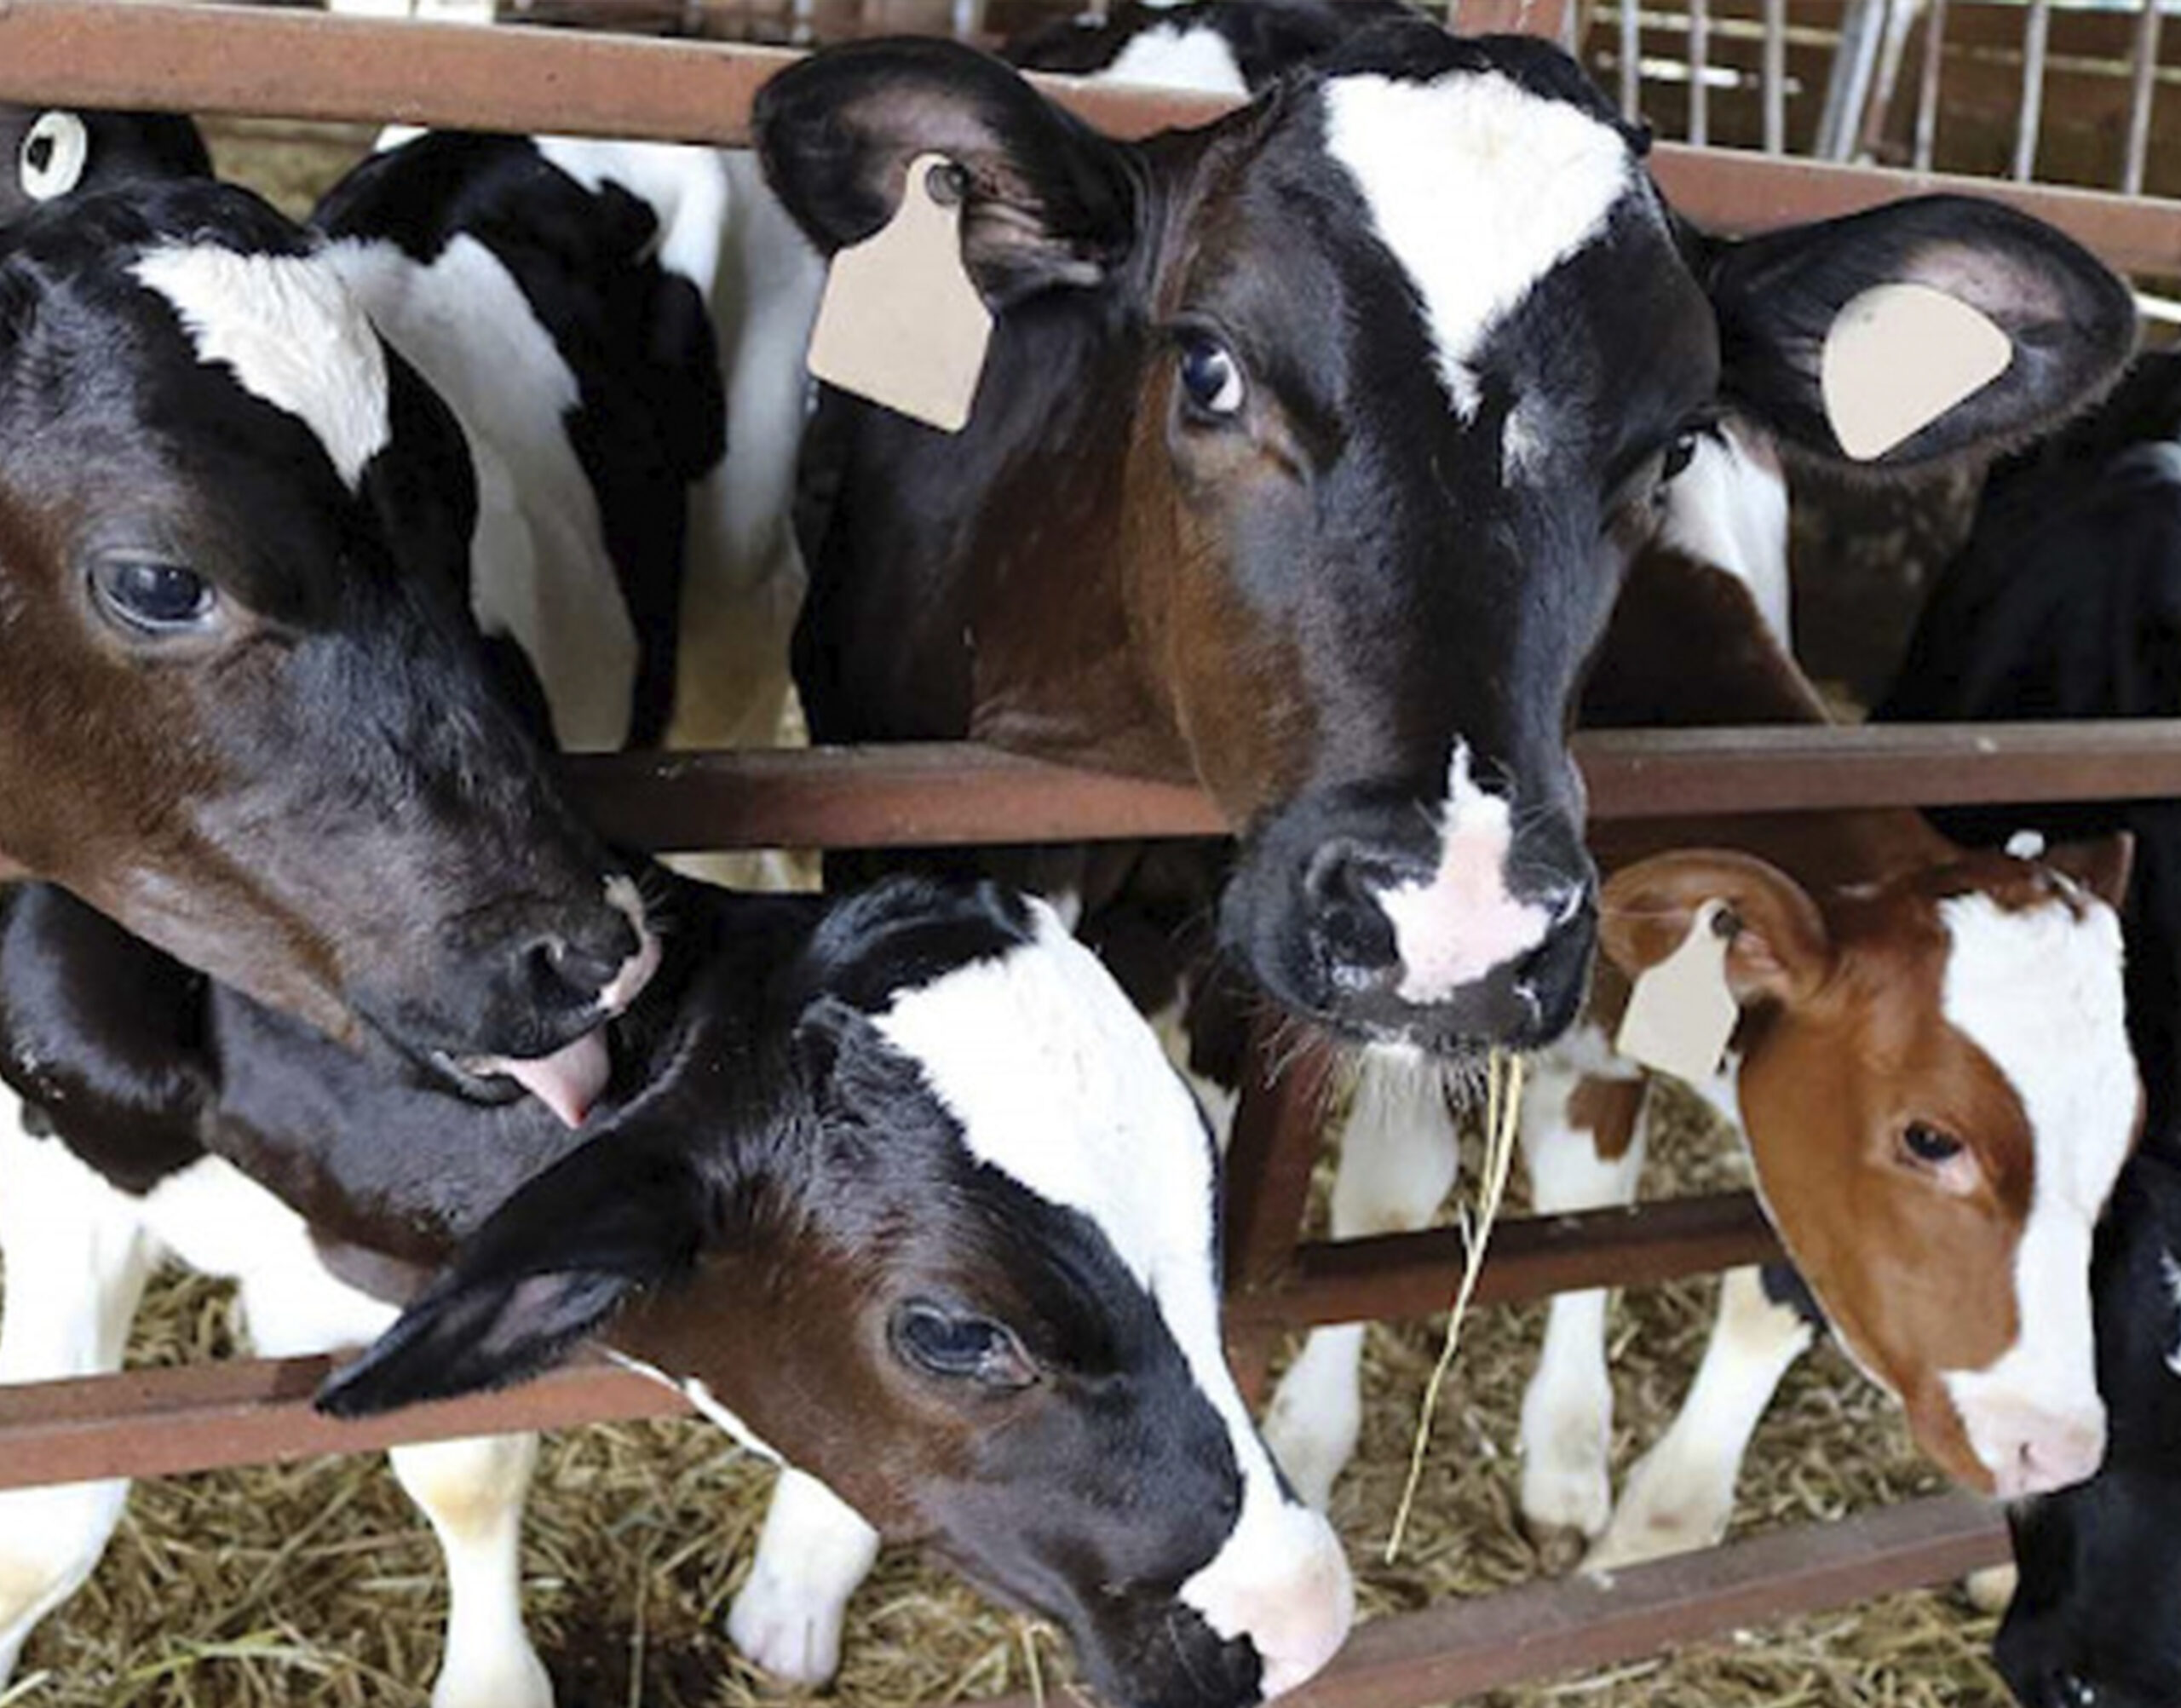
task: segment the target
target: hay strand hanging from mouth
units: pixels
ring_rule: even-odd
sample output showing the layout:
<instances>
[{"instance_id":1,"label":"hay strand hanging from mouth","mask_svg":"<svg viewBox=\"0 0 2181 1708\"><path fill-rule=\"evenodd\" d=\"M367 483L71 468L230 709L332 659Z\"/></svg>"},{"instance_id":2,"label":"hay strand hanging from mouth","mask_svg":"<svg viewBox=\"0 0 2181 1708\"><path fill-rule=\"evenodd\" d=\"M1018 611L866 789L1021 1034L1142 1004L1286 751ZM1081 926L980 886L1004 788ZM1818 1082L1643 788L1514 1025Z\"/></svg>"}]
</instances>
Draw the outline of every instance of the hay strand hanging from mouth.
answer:
<instances>
[{"instance_id":1,"label":"hay strand hanging from mouth","mask_svg":"<svg viewBox=\"0 0 2181 1708\"><path fill-rule=\"evenodd\" d=\"M1465 1249L1463 1274L1451 1307L1441 1351L1426 1388L1415 1431L1406 1480L1386 1545L1384 1560L1390 1565L1397 1561L1422 1474L1441 1392L1459 1347L1462 1328L1480 1278L1492 1230L1499 1216L1511 1170L1525 1067L1522 1056L1494 1049L1489 1059L1484 1158L1475 1207L1461 1205L1456 1216Z\"/></svg>"}]
</instances>

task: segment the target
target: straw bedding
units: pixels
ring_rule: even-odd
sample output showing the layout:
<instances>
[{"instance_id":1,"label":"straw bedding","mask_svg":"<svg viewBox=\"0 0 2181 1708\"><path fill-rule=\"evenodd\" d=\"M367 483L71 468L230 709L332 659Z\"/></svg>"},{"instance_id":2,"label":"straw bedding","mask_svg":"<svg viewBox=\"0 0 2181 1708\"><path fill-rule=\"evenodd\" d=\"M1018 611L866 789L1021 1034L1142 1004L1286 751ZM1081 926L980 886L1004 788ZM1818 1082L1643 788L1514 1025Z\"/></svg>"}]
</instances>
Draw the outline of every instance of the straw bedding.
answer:
<instances>
[{"instance_id":1,"label":"straw bedding","mask_svg":"<svg viewBox=\"0 0 2181 1708\"><path fill-rule=\"evenodd\" d=\"M101 1569L80 1596L39 1632L0 1708L422 1708L437 1660L444 1596L435 1548L380 1461L371 1458L177 1478L140 1487ZM567 1708L731 1708L780 1698L726 1645L723 1614L746 1567L771 1476L764 1466L705 1426L681 1423L593 1428L550 1442L530 1511L524 1561L532 1627ZM1366 1615L1394 1613L1528 1581L1539 1565L1515 1519L1514 1429L1543 1311L1534 1308L1477 1312L1446 1393L1401 1561L1380 1562L1438 1338L1436 1323L1372 1331L1363 1448L1336 1496L1333 1516L1350 1544ZM1595 1703L1600 1708L1684 1708L1694 1703L1792 1708L1996 1708L2008 1699L1985 1659L1992 1625L1942 1591L1893 1598L1672 1656L1490 1698L1495 1708ZM852 1708L903 1708L1064 1686L1070 1663L1054 1631L1001 1612L908 1553L890 1551L855 1605L837 1699ZM1735 1533L1837 1517L1936 1488L1888 1404L1828 1349L1794 1372L1758 1437L1745 1479ZM1668 1421L1701 1352L1714 1290L1707 1281L1625 1297L1615 1308L1616 1466L1624 1469ZM353 129L299 144L291 128L227 125L214 137L222 167L297 213L365 140ZM199 1279L159 1282L141 1318L132 1359L153 1365L224 1356L234 1348L227 1293ZM1676 1098L1659 1124L1649 1190L1706 1190L1729 1178L1718 1141L1694 1103Z\"/></svg>"}]
</instances>

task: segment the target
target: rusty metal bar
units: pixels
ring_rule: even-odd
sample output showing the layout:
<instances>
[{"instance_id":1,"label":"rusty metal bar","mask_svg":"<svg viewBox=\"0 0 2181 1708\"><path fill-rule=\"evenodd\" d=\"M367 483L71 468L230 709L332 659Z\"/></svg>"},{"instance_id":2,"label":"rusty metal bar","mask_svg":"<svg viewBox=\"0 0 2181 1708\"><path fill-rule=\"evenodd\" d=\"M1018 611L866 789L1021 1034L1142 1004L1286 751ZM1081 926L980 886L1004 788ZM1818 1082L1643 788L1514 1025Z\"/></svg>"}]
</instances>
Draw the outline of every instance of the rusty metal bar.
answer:
<instances>
[{"instance_id":1,"label":"rusty metal bar","mask_svg":"<svg viewBox=\"0 0 2181 1708\"><path fill-rule=\"evenodd\" d=\"M2007 1557L2007 1533L1996 1507L1962 1495L1931 1498L1824 1525L1803 1527L1619 1572L1603 1581L1584 1577L1539 1582L1486 1597L1459 1601L1363 1624L1323 1674L1282 1701L1297 1708L1412 1708L1418 1704L1465 1701L1518 1684L1632 1662L1669 1647L1718 1639L1740 1629L1949 1581ZM1039 1708L1030 1696L993 1699L979 1708Z\"/></svg>"},{"instance_id":2,"label":"rusty metal bar","mask_svg":"<svg viewBox=\"0 0 2181 1708\"><path fill-rule=\"evenodd\" d=\"M2015 181L2026 182L2034 178L2049 42L2051 0L2029 0L2023 35L2022 98L2011 173Z\"/></svg>"},{"instance_id":3,"label":"rusty metal bar","mask_svg":"<svg viewBox=\"0 0 2181 1708\"><path fill-rule=\"evenodd\" d=\"M573 792L612 839L664 852L759 847L903 847L1221 835L1224 825L1208 800L1193 789L1067 768L970 745L906 745L860 749L581 756L566 761ZM2096 722L1604 732L1577 735L1574 744L1597 820L1730 816L1872 806L2181 797L2181 719Z\"/></svg>"},{"instance_id":4,"label":"rusty metal bar","mask_svg":"<svg viewBox=\"0 0 2181 1708\"><path fill-rule=\"evenodd\" d=\"M1779 156L1786 152L1786 120L1787 22L1787 0L1764 0L1764 40L1762 72L1764 150L1768 155Z\"/></svg>"},{"instance_id":5,"label":"rusty metal bar","mask_svg":"<svg viewBox=\"0 0 2181 1708\"><path fill-rule=\"evenodd\" d=\"M1687 0L1688 22L1689 122L1687 140L1691 147L1705 147L1708 141L1708 116L1709 90L1706 79L1709 67L1710 32L1709 0Z\"/></svg>"},{"instance_id":6,"label":"rusty metal bar","mask_svg":"<svg viewBox=\"0 0 2181 1708\"><path fill-rule=\"evenodd\" d=\"M14 1386L0 1384L0 1489L118 1475L164 1475L339 1452L372 1451L399 1443L687 1413L689 1408L677 1392L599 1361L584 1361L504 1392L413 1407L360 1423L339 1423L312 1411L309 1398L336 1364L332 1359L250 1360Z\"/></svg>"},{"instance_id":7,"label":"rusty metal bar","mask_svg":"<svg viewBox=\"0 0 2181 1708\"><path fill-rule=\"evenodd\" d=\"M1936 135L1939 112L1948 0L1929 0L1914 128L1913 162L1915 171L1929 172L1935 156Z\"/></svg>"},{"instance_id":8,"label":"rusty metal bar","mask_svg":"<svg viewBox=\"0 0 2181 1708\"><path fill-rule=\"evenodd\" d=\"M1622 117L1632 124L1641 118L1641 20L1639 0L1618 0L1618 15L1620 54L1619 77L1620 102Z\"/></svg>"},{"instance_id":9,"label":"rusty metal bar","mask_svg":"<svg viewBox=\"0 0 2181 1708\"><path fill-rule=\"evenodd\" d=\"M1496 1227L1475 1297L1478 1303L1510 1304L1603 1286L1643 1286L1776 1260L1782 1255L1776 1237L1750 1193L1729 1192L1582 1213L1505 1219ZM1446 1228L1302 1245L1271 1279L1230 1296L1226 1313L1231 1335L1308 1326L1425 1317L1447 1309L1462 1269L1465 1251L1458 1228Z\"/></svg>"},{"instance_id":10,"label":"rusty metal bar","mask_svg":"<svg viewBox=\"0 0 2181 1708\"><path fill-rule=\"evenodd\" d=\"M2161 0L2141 0L2137 32L2132 46L2132 82L2128 126L2121 185L2122 193L2133 197L2143 193L2156 88L2161 30Z\"/></svg>"},{"instance_id":11,"label":"rusty metal bar","mask_svg":"<svg viewBox=\"0 0 2181 1708\"><path fill-rule=\"evenodd\" d=\"M520 1388L344 1424L313 1412L308 1402L333 1360L247 1360L0 1387L0 1489L112 1476L172 1475L335 1452L376 1450L397 1442L683 1414L688 1408L675 1391L594 1360L573 1366ZM1775 1253L1749 1196L1729 1193L1570 1216L1508 1219L1499 1226L1480 1285L1479 1300L1514 1303L1574 1288L1648 1283L1762 1260ZM1244 1335L1266 1336L1307 1323L1431 1313L1444 1308L1462 1262L1459 1245L1433 1234L1289 1249L1299 1218L1289 1182L1256 1195L1280 1216L1258 1211L1262 1237L1245 1221L1234 1242L1269 1280L1266 1290L1230 1307L1230 1323ZM1315 1131L1277 1155L1315 1157ZM1300 1059L1286 1069L1293 1083L1317 1069ZM1274 1101L1289 1112L1317 1107L1307 1097ZM1236 1182L1229 1193L1239 1214L1251 1196Z\"/></svg>"}]
</instances>

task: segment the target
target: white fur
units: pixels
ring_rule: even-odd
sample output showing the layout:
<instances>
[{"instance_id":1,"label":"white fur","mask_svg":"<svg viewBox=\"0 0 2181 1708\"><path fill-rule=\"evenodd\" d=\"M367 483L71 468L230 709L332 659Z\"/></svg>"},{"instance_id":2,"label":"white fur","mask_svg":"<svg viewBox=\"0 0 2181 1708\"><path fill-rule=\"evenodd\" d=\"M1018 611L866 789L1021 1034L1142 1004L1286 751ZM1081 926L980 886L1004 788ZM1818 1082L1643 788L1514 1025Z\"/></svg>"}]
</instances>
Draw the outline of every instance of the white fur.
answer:
<instances>
[{"instance_id":1,"label":"white fur","mask_svg":"<svg viewBox=\"0 0 2181 1708\"><path fill-rule=\"evenodd\" d=\"M2019 1334L2007 1352L1987 1369L1948 1372L1945 1378L1972 1446L2008 1498L2041 1492L2092 1472L2103 1452L2105 1412L2097 1389L2088 1280L2092 1234L2132 1141L2138 1086L2124 1027L2120 929L2111 908L2092 900L2079 921L2057 902L2010 913L1979 893L1946 900L1938 909L1951 942L1942 998L1944 1018L1982 1049L2009 1080L2023 1106L2034 1141L2035 1182L2015 1267Z\"/></svg>"},{"instance_id":2,"label":"white fur","mask_svg":"<svg viewBox=\"0 0 2181 1708\"><path fill-rule=\"evenodd\" d=\"M1153 1300L1206 1400L1226 1424L1244 1489L1240 1516L1221 1550L1179 1592L1223 1637L1248 1633L1261 1653L1269 1695L1310 1676L1337 1648L1352 1616L1352 1589L1338 1545L1321 1516L1288 1502L1229 1374L1220 1332L1212 1236L1213 1151L1199 1111L1151 1032L1096 958L1067 934L1050 908L1035 901L1036 942L1004 956L962 969L900 997L876 1024L891 1044L920 1064L931 1089L960 1123L970 1153L1049 1202L1084 1214Z\"/></svg>"},{"instance_id":3,"label":"white fur","mask_svg":"<svg viewBox=\"0 0 2181 1708\"><path fill-rule=\"evenodd\" d=\"M1408 274L1421 300L1440 377L1457 413L1468 419L1479 396L1473 361L1493 328L1521 303L1543 277L1600 235L1614 207L1636 189L1637 180L1626 144L1616 131L1567 103L1532 94L1501 73L1463 71L1424 83L1363 73L1330 79L1324 86L1328 152L1354 179L1368 207L1377 235Z\"/></svg>"},{"instance_id":4,"label":"white fur","mask_svg":"<svg viewBox=\"0 0 2181 1708\"><path fill-rule=\"evenodd\" d=\"M1542 944L1552 923L1551 910L1538 903L1518 900L1508 890L1506 869L1513 837L1508 800L1478 786L1472 778L1469 746L1458 739L1450 760L1447 799L1441 819L1441 853L1437 867L1428 880L1395 884L1377 893L1376 903L1392 925L1403 971L1398 994L1413 1004L1438 1001Z\"/></svg>"},{"instance_id":5,"label":"white fur","mask_svg":"<svg viewBox=\"0 0 2181 1708\"><path fill-rule=\"evenodd\" d=\"M1699 434L1689 464L1666 487L1660 537L1662 542L1700 562L1713 565L1744 583L1781 649L1791 652L1791 588L1788 561L1788 492L1783 474L1757 431L1730 417L1719 424L1725 441Z\"/></svg>"},{"instance_id":6,"label":"white fur","mask_svg":"<svg viewBox=\"0 0 2181 1708\"><path fill-rule=\"evenodd\" d=\"M1428 1224L1453 1185L1460 1159L1443 1067L1414 1052L1374 1049L1363 1053L1342 1134L1330 1209L1330 1231L1336 1240L1414 1230ZM1264 1439L1292 1483L1310 1505L1324 1510L1338 1475L1354 1453L1361 1427L1360 1374L1365 1334L1361 1325L1339 1325L1312 1331L1276 1389L1265 1417Z\"/></svg>"},{"instance_id":7,"label":"white fur","mask_svg":"<svg viewBox=\"0 0 2181 1708\"><path fill-rule=\"evenodd\" d=\"M545 160L596 195L612 184L647 203L659 221L654 255L664 270L690 280L702 298L711 299L719 267L721 233L728 227L734 197L725 158L719 149L696 146L547 135L532 139Z\"/></svg>"},{"instance_id":8,"label":"white fur","mask_svg":"<svg viewBox=\"0 0 2181 1708\"><path fill-rule=\"evenodd\" d=\"M1229 43L1217 31L1178 20L1142 30L1131 38L1108 66L1090 75L1086 81L1184 89L1246 99L1249 89Z\"/></svg>"},{"instance_id":9,"label":"white fur","mask_svg":"<svg viewBox=\"0 0 2181 1708\"><path fill-rule=\"evenodd\" d=\"M651 926L639 889L632 878L618 874L605 880L604 891L607 904L624 914L637 935L638 946L601 992L596 1004L601 1015L609 1019L628 1009L657 971L662 952L659 940Z\"/></svg>"},{"instance_id":10,"label":"white fur","mask_svg":"<svg viewBox=\"0 0 2181 1708\"><path fill-rule=\"evenodd\" d=\"M342 241L327 252L387 337L446 400L463 425L477 471L480 509L472 547L474 613L486 633L512 635L532 662L547 693L559 745L573 751L618 750L626 739L640 649L606 544L595 493L567 438L563 418L579 405L578 384L514 278L491 250L470 236L458 234L429 265L419 265L390 241Z\"/></svg>"},{"instance_id":11,"label":"white fur","mask_svg":"<svg viewBox=\"0 0 2181 1708\"><path fill-rule=\"evenodd\" d=\"M1732 1515L1735 1490L1750 1440L1786 1372L1811 1343L1814 1331L1798 1313L1766 1297L1758 1270L1741 1268L1724 1276L1715 1326L1695 1381L1670 1429L1631 1471L1609 1527L1584 1562L1587 1570L1607 1571L1714 1544L1723 1538Z\"/></svg>"},{"instance_id":12,"label":"white fur","mask_svg":"<svg viewBox=\"0 0 2181 1708\"><path fill-rule=\"evenodd\" d=\"M172 303L203 362L226 365L245 390L302 421L317 435L338 474L353 490L372 457L389 444L391 431L386 359L371 323L326 257L243 254L212 244L167 246L146 253L132 268L140 281Z\"/></svg>"},{"instance_id":13,"label":"white fur","mask_svg":"<svg viewBox=\"0 0 2181 1708\"><path fill-rule=\"evenodd\" d=\"M2181 1314L2181 1264L2170 1251L2162 1257L2162 1271L2177 1314ZM2167 1368L2177 1376L2181 1376L2181 1339L2177 1339L2174 1349L2167 1357Z\"/></svg>"},{"instance_id":14,"label":"white fur","mask_svg":"<svg viewBox=\"0 0 2181 1708\"><path fill-rule=\"evenodd\" d=\"M761 1532L751 1572L730 1607L727 1629L731 1640L752 1662L776 1677L792 1683L814 1687L829 1680L838 1668L842 1631L849 1601L875 1564L880 1543L878 1533L822 1483L791 1468L781 1471Z\"/></svg>"},{"instance_id":15,"label":"white fur","mask_svg":"<svg viewBox=\"0 0 2181 1708\"><path fill-rule=\"evenodd\" d=\"M446 1652L432 1695L432 1708L553 1708L552 1685L524 1630L521 1603L521 1545L523 1510L537 1457L538 1438L527 1434L406 1445L390 1449L389 1458L397 1480L433 1527L447 1565L450 1603Z\"/></svg>"}]
</instances>

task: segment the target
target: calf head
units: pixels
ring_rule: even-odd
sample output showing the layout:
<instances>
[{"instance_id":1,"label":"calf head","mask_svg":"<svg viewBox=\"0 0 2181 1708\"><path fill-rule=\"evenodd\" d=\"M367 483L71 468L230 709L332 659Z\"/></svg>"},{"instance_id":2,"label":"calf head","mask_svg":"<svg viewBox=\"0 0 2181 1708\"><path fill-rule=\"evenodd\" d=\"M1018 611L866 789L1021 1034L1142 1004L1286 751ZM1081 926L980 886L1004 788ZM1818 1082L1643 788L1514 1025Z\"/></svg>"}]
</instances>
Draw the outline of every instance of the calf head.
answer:
<instances>
[{"instance_id":1,"label":"calf head","mask_svg":"<svg viewBox=\"0 0 2181 1708\"><path fill-rule=\"evenodd\" d=\"M2181 1699L2181 1169L2169 1154L2144 1153L2130 1161L2099 1231L2092 1276L2099 1383L2111 1423L2104 1466L2088 1483L2016 1506L2010 1515L2021 1580L1995 1648L1998 1665L2023 1708L2162 1708Z\"/></svg>"},{"instance_id":2,"label":"calf head","mask_svg":"<svg viewBox=\"0 0 2181 1708\"><path fill-rule=\"evenodd\" d=\"M2141 1094L2124 1027L2117 898L2125 887L2128 842L2117 837L2031 861L1983 854L1816 896L1764 862L1732 853L1670 854L1617 871L1605 886L1605 951L1622 970L1635 975L1681 944L1706 901L1724 901L1732 922L1726 975L1743 1008L1735 1089L1767 1213L1849 1353L1902 1401L1919 1443L1952 1475L1974 1487L2013 1498L2088 1476L2104 1447L2105 1418L2094 1378L2088 1281L2092 1229L2138 1134Z\"/></svg>"},{"instance_id":3,"label":"calf head","mask_svg":"<svg viewBox=\"0 0 2181 1708\"><path fill-rule=\"evenodd\" d=\"M1879 458L1885 468L1941 459L2071 407L2123 359L2134 324L2126 290L2071 242L2005 210L1952 199L1914 203L1735 245L1710 244L1676 221L1642 165L1643 143L1562 53L1528 37L1469 38L1398 21L1359 32L1214 125L1129 145L1091 132L998 62L949 43L877 42L817 55L768 84L755 116L765 168L792 213L826 252L867 237L886 221L916 156L944 154L966 175L963 254L998 323L973 421L958 440L875 411L861 411L799 639L798 674L826 739L970 733L1002 745L1202 783L1244 841L1221 917L1227 943L1280 1002L1353 1034L1444 1049L1549 1038L1580 1003L1596 924L1580 787L1563 743L1572 693L1630 555L1657 526L1652 497L1679 445L1725 402L1810 456L1844 460L1820 402L1821 350L1835 317L1879 283L1925 282L1972 303L2016 341L2006 374Z\"/></svg>"},{"instance_id":4,"label":"calf head","mask_svg":"<svg viewBox=\"0 0 2181 1708\"><path fill-rule=\"evenodd\" d=\"M0 227L4 227L39 205L78 192L87 193L135 181L210 176L211 164L196 126L186 117L158 113L38 108L0 103L0 159L10 164L0 175Z\"/></svg>"},{"instance_id":5,"label":"calf head","mask_svg":"<svg viewBox=\"0 0 2181 1708\"><path fill-rule=\"evenodd\" d=\"M1284 1488L1223 1362L1216 1285L1215 1157L1201 1113L1117 986L1047 909L901 884L842 905L772 986L758 1037L708 1021L673 1048L670 1064L623 1119L508 1201L383 1341L331 1384L326 1403L351 1413L502 1383L536 1371L588 1331L773 1443L894 1537L925 1537L970 1577L1067 1626L1098 1686L1119 1703L1240 1705L1300 1684L1338 1647L1351 1614L1350 1582L1331 1529ZM739 974L683 1005L722 1015L751 1006Z\"/></svg>"},{"instance_id":6,"label":"calf head","mask_svg":"<svg viewBox=\"0 0 2181 1708\"><path fill-rule=\"evenodd\" d=\"M631 997L653 954L635 886L574 819L547 779L540 750L499 699L464 610L463 584L474 497L461 432L441 404L379 339L302 233L240 190L176 182L87 196L26 216L0 242L0 862L63 884L181 959L340 1036L371 1029L417 1056L521 1058L523 1073L573 1113L565 1070L603 1066L602 1045L573 1065L561 1055Z\"/></svg>"}]
</instances>

